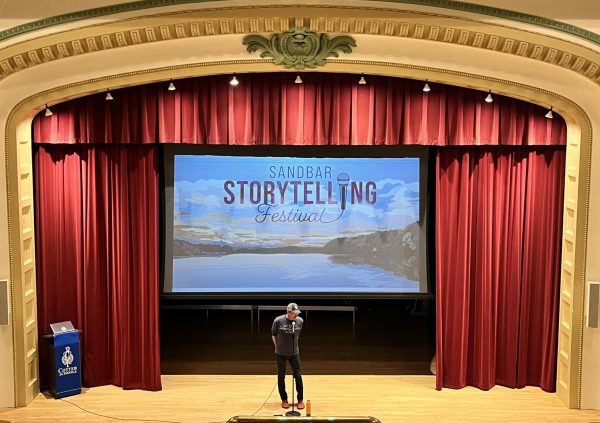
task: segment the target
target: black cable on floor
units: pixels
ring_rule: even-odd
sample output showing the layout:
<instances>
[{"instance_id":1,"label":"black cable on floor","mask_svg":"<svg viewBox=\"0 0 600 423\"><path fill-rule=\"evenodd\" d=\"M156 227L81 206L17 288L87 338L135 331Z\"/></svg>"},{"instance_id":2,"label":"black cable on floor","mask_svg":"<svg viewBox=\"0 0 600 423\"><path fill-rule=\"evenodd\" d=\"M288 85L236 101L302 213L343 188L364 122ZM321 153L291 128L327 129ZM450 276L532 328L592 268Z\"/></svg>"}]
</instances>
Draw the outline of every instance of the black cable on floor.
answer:
<instances>
[{"instance_id":1,"label":"black cable on floor","mask_svg":"<svg viewBox=\"0 0 600 423\"><path fill-rule=\"evenodd\" d=\"M278 383L277 381L276 381L270 393L267 397L263 403L251 416L255 416L265 405L270 398L274 390Z\"/></svg>"},{"instance_id":2,"label":"black cable on floor","mask_svg":"<svg viewBox=\"0 0 600 423\"><path fill-rule=\"evenodd\" d=\"M68 401L64 399L58 399L61 401L65 402L74 406L87 413L97 416L110 419L122 421L142 421L146 422L169 423L184 423L180 422L165 420L148 419L132 418L121 418L105 415L90 411L82 407L75 403ZM225 423L223 422L212 422L215 423Z\"/></svg>"},{"instance_id":3,"label":"black cable on floor","mask_svg":"<svg viewBox=\"0 0 600 423\"><path fill-rule=\"evenodd\" d=\"M60 398L59 400L69 404L76 407L81 410L85 412L99 417L111 419L121 421L141 421L145 422L168 423L182 423L184 422L176 421L165 420L138 418L122 418L105 415L98 413L90 411L82 407L75 403L68 401L64 399ZM265 405L268 401L277 385L277 381L273 387L269 394L265 400L261 405L251 416L255 416ZM219 421L217 422L206 422L209 423L226 423L226 421Z\"/></svg>"}]
</instances>

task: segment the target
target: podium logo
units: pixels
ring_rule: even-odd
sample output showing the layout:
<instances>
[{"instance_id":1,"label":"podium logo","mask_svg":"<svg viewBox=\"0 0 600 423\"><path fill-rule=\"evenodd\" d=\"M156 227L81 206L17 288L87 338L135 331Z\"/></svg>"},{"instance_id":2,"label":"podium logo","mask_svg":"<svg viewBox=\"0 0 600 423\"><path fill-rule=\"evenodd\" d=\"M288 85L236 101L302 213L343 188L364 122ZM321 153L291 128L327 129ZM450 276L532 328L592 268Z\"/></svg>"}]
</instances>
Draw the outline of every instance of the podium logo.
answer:
<instances>
[{"instance_id":1,"label":"podium logo","mask_svg":"<svg viewBox=\"0 0 600 423\"><path fill-rule=\"evenodd\" d=\"M64 351L62 355L62 364L68 367L73 363L74 357L71 351L69 346L66 346Z\"/></svg>"},{"instance_id":2,"label":"podium logo","mask_svg":"<svg viewBox=\"0 0 600 423\"><path fill-rule=\"evenodd\" d=\"M65 368L59 368L58 373L61 377L69 374L73 374L77 373L77 366L70 367L74 360L74 356L69 346L66 346L64 352L63 352L61 361Z\"/></svg>"}]
</instances>

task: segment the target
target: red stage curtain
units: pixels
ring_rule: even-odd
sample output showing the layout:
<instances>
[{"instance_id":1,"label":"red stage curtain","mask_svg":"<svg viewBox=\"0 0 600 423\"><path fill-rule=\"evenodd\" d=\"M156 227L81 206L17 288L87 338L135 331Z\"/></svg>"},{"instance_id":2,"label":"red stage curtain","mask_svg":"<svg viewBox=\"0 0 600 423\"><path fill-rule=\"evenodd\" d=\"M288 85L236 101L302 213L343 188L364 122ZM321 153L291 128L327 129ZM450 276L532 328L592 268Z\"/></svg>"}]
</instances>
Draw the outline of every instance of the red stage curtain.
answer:
<instances>
[{"instance_id":1,"label":"red stage curtain","mask_svg":"<svg viewBox=\"0 0 600 423\"><path fill-rule=\"evenodd\" d=\"M40 331L45 332L48 322L71 318L84 332L84 379L88 386L110 383L147 389L160 389L157 288L158 222L156 151L158 143L241 145L439 145L437 160L436 247L437 254L438 388L474 385L486 390L495 384L510 386L538 385L547 390L554 390L564 157L566 126L562 118L546 119L544 108L496 95L493 104L482 102L487 93L433 84L431 93L422 93L422 82L369 75L367 85L357 85L358 76L315 73L302 74L304 84L294 84L295 73L239 75L240 86L232 88L226 75L175 81L177 91L167 91L165 82L113 91L114 101L105 101L103 93L52 106L54 116L38 115L34 121L34 141L39 144L81 144L74 146L40 146L35 156L36 236Z\"/></svg>"},{"instance_id":2,"label":"red stage curtain","mask_svg":"<svg viewBox=\"0 0 600 423\"><path fill-rule=\"evenodd\" d=\"M555 391L559 284L565 156L564 149L553 147L534 148L528 147L461 147L440 149L437 156L436 252L437 276L437 387L461 388L468 385L488 389L497 384L513 387L536 385L547 391Z\"/></svg>"},{"instance_id":3,"label":"red stage curtain","mask_svg":"<svg viewBox=\"0 0 600 423\"><path fill-rule=\"evenodd\" d=\"M160 375L158 309L158 180L156 150L153 146L125 146L45 145L38 147L35 155L36 257L39 331L41 335L49 331L49 323L70 319L82 332L82 358L83 380L86 386L113 384L126 388L161 389Z\"/></svg>"},{"instance_id":4,"label":"red stage curtain","mask_svg":"<svg viewBox=\"0 0 600 423\"><path fill-rule=\"evenodd\" d=\"M433 90L425 95L422 90L422 82L397 78L369 76L367 85L358 85L358 76L312 73L302 74L303 84L294 84L295 73L239 75L240 84L236 88L229 85L229 76L215 76L175 81L177 91L167 91L165 82L113 91L114 101L105 101L103 93L74 100L51 107L54 113L50 118L39 114L34 121L34 142L39 143L125 143L129 144L176 143L234 145L437 145L565 145L566 124L556 113L554 119L545 119L545 108L495 94L493 104L482 101L487 93L462 88L432 84Z\"/></svg>"}]
</instances>

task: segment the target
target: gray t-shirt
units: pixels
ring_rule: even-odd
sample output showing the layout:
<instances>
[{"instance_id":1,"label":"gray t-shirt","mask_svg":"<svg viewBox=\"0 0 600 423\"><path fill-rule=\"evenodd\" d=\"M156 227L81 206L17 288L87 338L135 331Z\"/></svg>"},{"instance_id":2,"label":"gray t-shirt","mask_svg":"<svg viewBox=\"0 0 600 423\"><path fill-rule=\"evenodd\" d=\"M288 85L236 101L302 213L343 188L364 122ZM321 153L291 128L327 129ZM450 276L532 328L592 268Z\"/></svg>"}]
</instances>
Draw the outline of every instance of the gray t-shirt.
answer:
<instances>
[{"instance_id":1,"label":"gray t-shirt","mask_svg":"<svg viewBox=\"0 0 600 423\"><path fill-rule=\"evenodd\" d=\"M293 321L296 325L292 325L292 321L287 319L286 314L279 316L274 320L272 327L272 335L276 337L275 350L275 354L286 356L298 355L299 353L298 339L303 326L303 319L299 316Z\"/></svg>"}]
</instances>

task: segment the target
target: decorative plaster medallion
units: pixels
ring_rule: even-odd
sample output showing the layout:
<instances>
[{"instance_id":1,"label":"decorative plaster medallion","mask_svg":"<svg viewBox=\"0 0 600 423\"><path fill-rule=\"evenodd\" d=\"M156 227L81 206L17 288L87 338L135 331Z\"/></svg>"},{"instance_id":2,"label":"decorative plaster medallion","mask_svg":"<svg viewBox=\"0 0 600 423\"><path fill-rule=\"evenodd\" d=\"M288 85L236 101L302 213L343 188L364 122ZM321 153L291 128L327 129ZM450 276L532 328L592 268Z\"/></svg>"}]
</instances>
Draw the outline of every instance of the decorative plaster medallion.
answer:
<instances>
[{"instance_id":1,"label":"decorative plaster medallion","mask_svg":"<svg viewBox=\"0 0 600 423\"><path fill-rule=\"evenodd\" d=\"M289 31L273 35L268 39L260 35L249 35L243 38L243 44L247 46L248 52L252 53L259 50L263 50L259 57L264 58L271 57L276 65L282 65L286 68L304 69L305 67L312 68L325 65L328 57L339 57L338 51L345 53L351 53L356 44L355 40L349 36L337 36L331 39L324 33L319 34L303 28L295 28Z\"/></svg>"}]
</instances>

